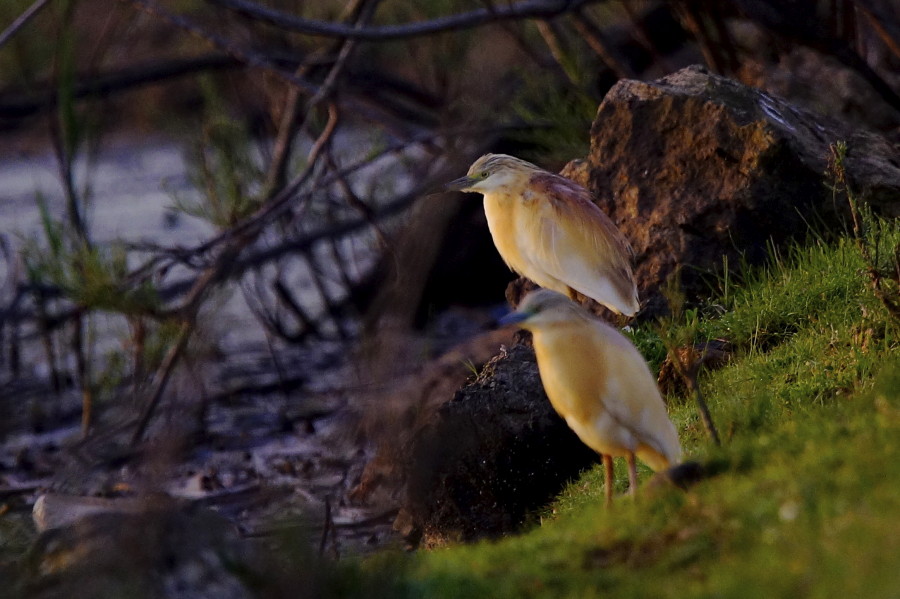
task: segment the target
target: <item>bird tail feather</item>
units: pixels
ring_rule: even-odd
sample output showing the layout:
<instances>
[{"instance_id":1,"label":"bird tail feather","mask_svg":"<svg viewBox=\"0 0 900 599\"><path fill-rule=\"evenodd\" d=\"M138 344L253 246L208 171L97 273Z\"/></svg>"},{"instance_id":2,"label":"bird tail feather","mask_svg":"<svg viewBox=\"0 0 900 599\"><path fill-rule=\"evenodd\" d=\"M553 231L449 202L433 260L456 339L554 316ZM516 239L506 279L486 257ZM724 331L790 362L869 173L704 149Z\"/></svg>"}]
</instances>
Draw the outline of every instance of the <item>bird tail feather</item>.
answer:
<instances>
[{"instance_id":1,"label":"bird tail feather","mask_svg":"<svg viewBox=\"0 0 900 599\"><path fill-rule=\"evenodd\" d=\"M638 458L649 466L654 471L659 471L667 469L679 461L676 458L667 456L652 447L642 443L635 452Z\"/></svg>"}]
</instances>

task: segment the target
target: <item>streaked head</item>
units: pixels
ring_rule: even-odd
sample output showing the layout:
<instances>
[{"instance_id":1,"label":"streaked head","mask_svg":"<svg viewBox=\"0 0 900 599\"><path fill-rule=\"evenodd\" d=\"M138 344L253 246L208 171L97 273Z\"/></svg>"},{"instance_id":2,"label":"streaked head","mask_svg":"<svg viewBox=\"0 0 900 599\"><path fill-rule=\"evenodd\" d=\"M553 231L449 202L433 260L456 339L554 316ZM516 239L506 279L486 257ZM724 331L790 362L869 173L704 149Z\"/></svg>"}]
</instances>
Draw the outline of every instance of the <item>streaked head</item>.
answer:
<instances>
[{"instance_id":1,"label":"streaked head","mask_svg":"<svg viewBox=\"0 0 900 599\"><path fill-rule=\"evenodd\" d=\"M485 154L471 165L466 176L455 180L446 185L446 189L467 192L490 192L521 182L540 168L523 160L504 154Z\"/></svg>"},{"instance_id":2,"label":"streaked head","mask_svg":"<svg viewBox=\"0 0 900 599\"><path fill-rule=\"evenodd\" d=\"M499 320L501 325L515 324L530 330L544 326L584 320L591 318L580 306L562 294L548 289L537 289L527 294L519 305L516 311Z\"/></svg>"}]
</instances>

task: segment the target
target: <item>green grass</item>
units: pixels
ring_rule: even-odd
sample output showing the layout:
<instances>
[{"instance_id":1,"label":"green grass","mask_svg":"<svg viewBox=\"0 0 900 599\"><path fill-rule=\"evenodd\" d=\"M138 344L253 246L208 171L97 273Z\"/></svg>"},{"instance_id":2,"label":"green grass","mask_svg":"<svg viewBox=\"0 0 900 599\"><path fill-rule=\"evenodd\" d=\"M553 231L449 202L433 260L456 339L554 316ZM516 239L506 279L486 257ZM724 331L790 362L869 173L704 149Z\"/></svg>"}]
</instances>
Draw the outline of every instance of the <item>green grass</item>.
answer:
<instances>
[{"instance_id":1,"label":"green grass","mask_svg":"<svg viewBox=\"0 0 900 599\"><path fill-rule=\"evenodd\" d=\"M644 494L636 501L620 496L611 512L604 509L599 467L573 482L540 519L540 524L520 535L496 541L415 553L412 557L378 558L363 566L377 569L386 561L403 564L395 595L415 597L900 597L900 343L900 330L867 286L862 260L851 240L796 249L730 290L696 327L696 339L724 337L733 342L736 354L728 366L701 376L701 384L724 442L720 450L709 444L694 406L685 398L668 398L688 458L725 463L724 472L682 493L663 489ZM660 347L650 331L637 331L635 338L652 353ZM900 230L895 225L883 242L889 245L900 243ZM616 487L624 491L626 474L619 464Z\"/></svg>"}]
</instances>

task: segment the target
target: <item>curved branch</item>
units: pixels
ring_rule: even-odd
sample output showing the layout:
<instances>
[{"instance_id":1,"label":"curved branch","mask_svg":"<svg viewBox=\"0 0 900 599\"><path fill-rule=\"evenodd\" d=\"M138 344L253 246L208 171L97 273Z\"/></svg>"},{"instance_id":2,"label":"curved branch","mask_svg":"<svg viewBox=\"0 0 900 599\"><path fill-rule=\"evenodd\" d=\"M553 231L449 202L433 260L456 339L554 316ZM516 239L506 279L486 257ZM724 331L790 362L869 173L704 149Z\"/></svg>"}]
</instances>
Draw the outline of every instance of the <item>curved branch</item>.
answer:
<instances>
[{"instance_id":1,"label":"curved branch","mask_svg":"<svg viewBox=\"0 0 900 599\"><path fill-rule=\"evenodd\" d=\"M0 49L23 27L49 3L49 0L37 0L10 24L0 35Z\"/></svg>"},{"instance_id":2,"label":"curved branch","mask_svg":"<svg viewBox=\"0 0 900 599\"><path fill-rule=\"evenodd\" d=\"M380 42L428 35L470 28L505 20L536 18L549 19L577 9L588 4L600 2L605 0L523 0L514 4L478 9L463 13L445 16L425 21L401 24L358 28L348 24L306 19L268 8L247 0L206 0L212 4L225 7L255 20L261 21L282 29L308 35Z\"/></svg>"}]
</instances>

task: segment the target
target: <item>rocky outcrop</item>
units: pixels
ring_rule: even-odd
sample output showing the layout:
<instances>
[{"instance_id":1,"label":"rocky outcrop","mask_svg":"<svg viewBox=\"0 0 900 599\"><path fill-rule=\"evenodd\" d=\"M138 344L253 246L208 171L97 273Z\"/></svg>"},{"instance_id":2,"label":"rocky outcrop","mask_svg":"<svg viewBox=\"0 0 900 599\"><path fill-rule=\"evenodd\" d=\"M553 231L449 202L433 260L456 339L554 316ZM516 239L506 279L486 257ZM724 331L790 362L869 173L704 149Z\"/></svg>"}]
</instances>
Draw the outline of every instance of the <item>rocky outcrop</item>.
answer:
<instances>
[{"instance_id":1,"label":"rocky outcrop","mask_svg":"<svg viewBox=\"0 0 900 599\"><path fill-rule=\"evenodd\" d=\"M688 297L710 292L703 276L720 272L726 262L734 269L744 261L756 265L766 257L769 242L779 245L807 234L812 226L820 231L841 227L846 208L844 199L834 200L825 175L831 155L830 145L840 140L848 143L846 170L858 195L885 215L900 216L900 154L884 138L799 109L783 100L706 71L701 67L690 67L654 82L622 80L609 91L599 108L591 132L591 149L588 158L570 163L562 172L590 189L600 205L629 239L636 253L636 273L642 298L651 315L664 307L658 291L678 266Z\"/></svg>"},{"instance_id":2,"label":"rocky outcrop","mask_svg":"<svg viewBox=\"0 0 900 599\"><path fill-rule=\"evenodd\" d=\"M446 540L470 540L512 531L519 527L529 512L544 505L581 471L597 461L597 455L585 446L553 410L543 391L531 347L520 344L494 358L473 382L464 387L449 401L442 406L429 424L420 431L410 450L403 510L397 519L397 527L414 542L424 534L426 544L440 543Z\"/></svg>"}]
</instances>

